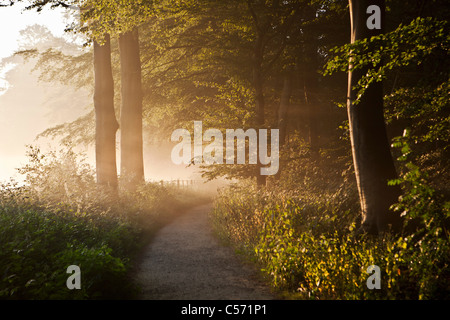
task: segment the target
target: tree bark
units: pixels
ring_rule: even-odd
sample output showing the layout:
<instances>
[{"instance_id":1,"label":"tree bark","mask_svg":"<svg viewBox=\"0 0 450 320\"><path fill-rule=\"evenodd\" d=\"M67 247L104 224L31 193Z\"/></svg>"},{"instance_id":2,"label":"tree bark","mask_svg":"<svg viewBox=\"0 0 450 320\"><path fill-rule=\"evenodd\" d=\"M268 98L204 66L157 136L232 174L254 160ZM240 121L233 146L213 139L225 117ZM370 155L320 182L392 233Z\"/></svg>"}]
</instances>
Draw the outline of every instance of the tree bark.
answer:
<instances>
[{"instance_id":1,"label":"tree bark","mask_svg":"<svg viewBox=\"0 0 450 320\"><path fill-rule=\"evenodd\" d=\"M134 188L139 184L144 182L143 147L142 120L142 102L143 96L142 91L141 68L139 41L139 36L137 28L119 36L119 44L121 68L121 112L120 117L121 133L120 137L121 149L121 177L127 188Z\"/></svg>"},{"instance_id":2,"label":"tree bark","mask_svg":"<svg viewBox=\"0 0 450 320\"><path fill-rule=\"evenodd\" d=\"M362 213L362 225L360 231L371 233L380 233L388 230L390 226L395 230L401 228L401 221L399 216L390 211L390 206L397 201L400 191L398 187L391 187L387 184L389 180L397 177L389 145L383 114L383 87L381 82L371 84L357 104L354 103L357 94L353 88L369 69L349 71L347 107L354 166ZM351 23L351 42L380 34L383 30L385 10L385 0L349 0ZM366 12L369 5L377 5L381 10L381 29L370 29L365 25L369 16Z\"/></svg>"},{"instance_id":3,"label":"tree bark","mask_svg":"<svg viewBox=\"0 0 450 320\"><path fill-rule=\"evenodd\" d=\"M262 65L264 52L263 41L263 36L258 32L257 38L255 44L254 52L253 71L253 82L255 93L256 120L256 124L259 129L263 127L265 123L265 105L263 89L263 76ZM258 159L258 163L256 175L257 175L257 186L264 186L266 183L266 176L260 174L261 165L259 162L259 156Z\"/></svg>"},{"instance_id":4,"label":"tree bark","mask_svg":"<svg viewBox=\"0 0 450 320\"><path fill-rule=\"evenodd\" d=\"M290 73L286 73L284 78L283 87L280 99L280 104L278 112L278 125L280 137L280 146L284 145L286 141L287 129L287 124L288 118L287 120L288 113L290 106L290 101L292 90L292 78Z\"/></svg>"},{"instance_id":5,"label":"tree bark","mask_svg":"<svg viewBox=\"0 0 450 320\"><path fill-rule=\"evenodd\" d=\"M282 92L280 98L280 105L278 111L278 121L279 137L280 149L284 146L286 142L287 131L288 119L288 113L290 106L290 100L292 92L292 74L288 71L284 76ZM281 175L282 168L281 163L279 169L274 178L279 179Z\"/></svg>"},{"instance_id":6,"label":"tree bark","mask_svg":"<svg viewBox=\"0 0 450 320\"><path fill-rule=\"evenodd\" d=\"M106 34L103 46L94 41L94 71L95 75L94 104L96 119L96 167L97 183L102 186L106 187L110 192L117 193L118 179L117 180L116 150L116 133L119 126L116 119L114 105L114 84L111 65L111 60L110 37Z\"/></svg>"},{"instance_id":7,"label":"tree bark","mask_svg":"<svg viewBox=\"0 0 450 320\"><path fill-rule=\"evenodd\" d=\"M318 40L316 35L307 33L305 36L305 42L304 46L305 50L305 64L303 69L304 73L303 77L304 83L303 89L304 93L305 103L307 110L308 136L310 149L315 157L318 155L320 139L319 135L320 103L318 98L319 90L318 71L319 67L318 54L319 56L317 44ZM316 18L316 8L313 6L308 6L305 13L307 21L314 21Z\"/></svg>"},{"instance_id":8,"label":"tree bark","mask_svg":"<svg viewBox=\"0 0 450 320\"><path fill-rule=\"evenodd\" d=\"M319 148L319 127L318 123L319 119L319 110L320 106L317 98L317 94L318 84L316 70L308 68L307 69L304 79L304 91L305 103L307 108L308 122L308 134L310 150L311 150L313 154L317 155Z\"/></svg>"}]
</instances>

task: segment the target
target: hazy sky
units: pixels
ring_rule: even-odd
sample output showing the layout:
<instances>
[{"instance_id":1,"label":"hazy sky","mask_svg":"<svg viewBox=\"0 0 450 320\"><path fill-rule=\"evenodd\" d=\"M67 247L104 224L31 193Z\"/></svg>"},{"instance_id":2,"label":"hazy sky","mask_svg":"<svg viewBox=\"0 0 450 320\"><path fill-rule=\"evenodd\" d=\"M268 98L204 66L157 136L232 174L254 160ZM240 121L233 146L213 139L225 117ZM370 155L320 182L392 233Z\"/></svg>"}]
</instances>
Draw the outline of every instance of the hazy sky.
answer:
<instances>
[{"instance_id":1,"label":"hazy sky","mask_svg":"<svg viewBox=\"0 0 450 320\"><path fill-rule=\"evenodd\" d=\"M0 60L13 54L19 48L19 32L24 29L29 25L32 25L37 23L48 26L55 35L61 35L61 33L64 29L64 24L62 20L62 16L59 12L46 10L39 14L35 12L31 11L22 12L24 5L20 4L10 7L0 7ZM5 72L9 69L0 70L0 86L4 87L6 84L4 80ZM0 94L5 93L0 90ZM0 0L2 3L7 1Z\"/></svg>"},{"instance_id":2,"label":"hazy sky","mask_svg":"<svg viewBox=\"0 0 450 320\"><path fill-rule=\"evenodd\" d=\"M16 173L16 168L23 166L28 161L25 155L26 145L31 144L36 145L35 137L47 128L66 122L72 121L86 113L86 108L92 101L92 97L88 94L55 84L38 82L38 74L31 73L32 65L18 64L8 75L12 85L5 93L0 90L0 183L8 181L10 177L21 178ZM45 26L57 37L68 37L64 32L67 23L63 9L51 10L47 9L39 13L32 11L22 12L23 5L10 7L0 7L0 59L11 56L19 47L20 31L36 23ZM158 148L144 146L144 159L146 178L152 180L184 178L190 177L194 168L186 169L184 165L175 165L170 162L170 149ZM5 87L5 70L0 70L0 87ZM92 154L89 163L94 163Z\"/></svg>"},{"instance_id":3,"label":"hazy sky","mask_svg":"<svg viewBox=\"0 0 450 320\"><path fill-rule=\"evenodd\" d=\"M64 17L61 10L44 10L39 14L34 11L28 11L22 12L23 5L16 5L12 7L0 7L0 37L1 41L0 50L0 58L6 57L12 54L17 49L18 45L17 41L18 39L20 30L25 29L27 25L39 24L47 26L56 36L60 36L64 34L64 30L65 26ZM5 0L0 0L2 3Z\"/></svg>"},{"instance_id":4,"label":"hazy sky","mask_svg":"<svg viewBox=\"0 0 450 320\"><path fill-rule=\"evenodd\" d=\"M22 66L16 66L17 70L13 76L15 87L9 89L0 96L0 182L6 181L15 174L15 168L26 162L25 151L25 145L34 143L34 137L50 126L56 125L55 120L55 115L50 114L45 105L55 91L55 89L37 81L37 75L27 72L17 73ZM62 10L43 10L40 14L33 11L22 12L23 5L16 5L12 7L0 7L0 59L10 56L19 48L20 31L31 25L38 24L45 26L56 36L60 37L64 35L66 21ZM5 70L0 70L0 86L5 87ZM69 120L60 118L57 120ZM82 112L81 107L78 113Z\"/></svg>"}]
</instances>

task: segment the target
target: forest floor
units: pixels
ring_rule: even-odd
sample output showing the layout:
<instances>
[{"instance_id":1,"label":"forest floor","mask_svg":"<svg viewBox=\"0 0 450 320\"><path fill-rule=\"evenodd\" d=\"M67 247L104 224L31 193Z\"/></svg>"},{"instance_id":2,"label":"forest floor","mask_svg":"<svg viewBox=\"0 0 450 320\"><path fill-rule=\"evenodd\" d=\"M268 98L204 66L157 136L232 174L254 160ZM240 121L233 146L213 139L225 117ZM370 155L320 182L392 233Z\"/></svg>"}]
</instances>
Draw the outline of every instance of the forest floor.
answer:
<instances>
[{"instance_id":1,"label":"forest floor","mask_svg":"<svg viewBox=\"0 0 450 320\"><path fill-rule=\"evenodd\" d=\"M144 252L135 274L136 280L141 289L141 293L138 299L151 300L266 300L277 299L276 295L261 279L255 266L245 261L235 253L232 248L222 245L213 233L208 217L208 213L211 209L211 204L196 207L181 215L158 232Z\"/></svg>"}]
</instances>

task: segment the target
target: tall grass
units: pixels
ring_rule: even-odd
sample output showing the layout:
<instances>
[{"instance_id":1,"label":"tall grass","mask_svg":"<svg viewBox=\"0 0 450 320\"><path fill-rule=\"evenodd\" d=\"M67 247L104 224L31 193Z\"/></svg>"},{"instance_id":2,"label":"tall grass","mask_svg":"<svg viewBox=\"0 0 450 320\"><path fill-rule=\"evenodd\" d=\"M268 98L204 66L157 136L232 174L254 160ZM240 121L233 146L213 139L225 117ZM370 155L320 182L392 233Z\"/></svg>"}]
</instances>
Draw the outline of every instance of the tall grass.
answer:
<instances>
[{"instance_id":1,"label":"tall grass","mask_svg":"<svg viewBox=\"0 0 450 320\"><path fill-rule=\"evenodd\" d=\"M133 298L139 288L133 282L130 277L130 271L139 253L155 230L185 208L200 200L188 192L149 183L143 185L134 193L121 192L121 197L112 199L96 185L92 169L77 155L69 149L59 153L42 154L38 149L30 147L29 154L30 163L19 171L25 176L25 183L20 186L13 182L0 187L0 299L106 299ZM81 270L81 289L69 290L66 285L66 280L71 274L65 272L70 265L78 265Z\"/></svg>"},{"instance_id":2,"label":"tall grass","mask_svg":"<svg viewBox=\"0 0 450 320\"><path fill-rule=\"evenodd\" d=\"M358 235L355 231L359 223L359 212L355 192L350 186L346 191L324 189L320 195L308 188L293 191L267 188L257 189L250 183L242 183L223 190L216 200L212 216L216 233L242 253L256 262L270 283L289 298L296 299L430 299L449 298L450 287L449 274L450 254L449 233L445 226L444 220L450 218L449 201L434 202L433 207L428 206L424 212L416 212L416 216L424 217L424 229L408 235L397 235L387 234L377 237ZM381 268L381 290L367 288L367 280L371 274L367 274L367 268L373 264ZM414 210L414 204L405 202L399 207ZM416 205L419 198L427 194L415 194L414 201Z\"/></svg>"}]
</instances>

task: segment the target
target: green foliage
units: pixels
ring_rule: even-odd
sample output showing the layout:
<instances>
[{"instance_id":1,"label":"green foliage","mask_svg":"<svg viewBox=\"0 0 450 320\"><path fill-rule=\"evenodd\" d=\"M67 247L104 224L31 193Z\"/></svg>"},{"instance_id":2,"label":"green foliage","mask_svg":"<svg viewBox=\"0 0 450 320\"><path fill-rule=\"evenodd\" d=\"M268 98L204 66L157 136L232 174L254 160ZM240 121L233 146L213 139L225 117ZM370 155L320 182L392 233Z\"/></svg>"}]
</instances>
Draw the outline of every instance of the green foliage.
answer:
<instances>
[{"instance_id":1,"label":"green foliage","mask_svg":"<svg viewBox=\"0 0 450 320\"><path fill-rule=\"evenodd\" d=\"M25 201L19 199L28 193L22 191L10 191L13 195L4 195L9 191L2 190L2 202L0 208L0 218L1 240L0 244L1 260L0 270L4 276L0 284L0 298L5 299L72 299L95 298L117 298L126 293L126 272L129 267L129 259L135 252L138 239L138 230L124 220L117 219L96 213L83 213L77 214L65 208L44 209L32 203L30 197ZM66 270L69 265L80 265L83 278L82 289L71 291L66 288L65 282L68 276Z\"/></svg>"},{"instance_id":2,"label":"green foliage","mask_svg":"<svg viewBox=\"0 0 450 320\"><path fill-rule=\"evenodd\" d=\"M424 86L408 87L400 88L391 94L385 97L386 111L386 120L394 127L402 124L408 127L408 135L403 137L402 140L412 147L409 158L432 174L433 180L443 188L448 184L448 174L440 168L445 168L448 164L448 157L450 142L448 133L450 129L450 107L448 103L448 98L449 82L448 79L435 87L428 85Z\"/></svg>"},{"instance_id":3,"label":"green foliage","mask_svg":"<svg viewBox=\"0 0 450 320\"><path fill-rule=\"evenodd\" d=\"M0 299L125 299L133 297L139 288L133 283L129 273L138 255L139 251L148 241L152 233L186 206L191 206L198 198L189 193L149 183L141 186L137 192L132 194L123 194L120 198L112 199L96 186L92 169L76 154L70 148L44 154L38 148L29 147L28 156L31 161L19 171L26 177L21 186L12 182L0 188L0 292ZM68 290L65 282L70 275L65 272L69 265L78 265L81 269L81 290Z\"/></svg>"},{"instance_id":4,"label":"green foliage","mask_svg":"<svg viewBox=\"0 0 450 320\"><path fill-rule=\"evenodd\" d=\"M81 20L84 25L78 30L88 34L90 39L94 39L101 43L105 34L109 34L115 36L128 32L132 30L150 18L154 12L152 6L155 1L143 0L126 1L104 0L80 0L76 3L82 9Z\"/></svg>"},{"instance_id":5,"label":"green foliage","mask_svg":"<svg viewBox=\"0 0 450 320\"><path fill-rule=\"evenodd\" d=\"M38 12L42 11L46 6L52 9L59 7L76 10L81 9L81 24L78 26L69 26L68 30L78 32L82 32L89 35L90 40L95 39L100 42L102 42L104 34L108 33L115 36L131 30L145 21L154 13L153 6L156 1L148 0L121 1L105 0L68 0L64 1L54 0L11 0L9 5L13 5L21 2L27 2L26 10L35 10Z\"/></svg>"},{"instance_id":6,"label":"green foliage","mask_svg":"<svg viewBox=\"0 0 450 320\"><path fill-rule=\"evenodd\" d=\"M245 184L223 192L217 200L213 216L217 233L242 252L259 263L263 272L274 286L294 298L327 299L449 299L449 279L450 249L448 185L448 67L448 22L429 18L418 18L406 25L400 25L395 31L333 50L340 55L329 60L326 74L339 70L348 71L350 61L353 69L363 69L369 66L375 67L358 85L360 96L370 83L383 80L392 87L391 94L385 97L387 118L394 132L406 124L412 128L401 137L394 139L394 153L400 153L398 168L400 173L399 178L391 181L390 185L401 185L403 193L394 207L405 220L404 234L385 234L375 238L354 233L358 223L358 209L354 191L353 179L348 179L353 169L348 164L348 151L340 154L341 148L324 147L318 159L308 154L307 147L299 143L298 150L289 146L291 159L284 169L286 171L274 188L253 189ZM366 285L368 267L374 264L381 268L382 290L369 290Z\"/></svg>"},{"instance_id":7,"label":"green foliage","mask_svg":"<svg viewBox=\"0 0 450 320\"><path fill-rule=\"evenodd\" d=\"M415 232L403 239L408 247L412 261L420 261L420 263L414 264L410 269L411 276L415 278L419 287L419 298L430 299L443 290L449 290L450 241L450 202L442 193L438 192L431 186L427 174L411 161L412 150L408 143L410 135L409 130L405 130L404 136L396 138L393 146L401 149L401 155L398 160L403 163L404 167L399 178L389 182L393 185L400 185L404 191L398 202L392 208L399 212L405 219L406 228Z\"/></svg>"},{"instance_id":8,"label":"green foliage","mask_svg":"<svg viewBox=\"0 0 450 320\"><path fill-rule=\"evenodd\" d=\"M362 96L365 90L371 83L385 80L389 72L407 67L411 65L421 65L428 59L435 59L437 56L448 55L450 40L447 21L441 21L431 18L417 18L407 25L401 25L394 31L376 36L369 39L358 40L355 43L333 48L330 52L335 55L326 63L324 75L328 75L337 71L345 71L363 69L370 67L368 72L365 76L361 78L357 86L358 94L358 99Z\"/></svg>"},{"instance_id":9,"label":"green foliage","mask_svg":"<svg viewBox=\"0 0 450 320\"><path fill-rule=\"evenodd\" d=\"M93 298L116 298L125 293L124 287L127 283L125 278L126 270L129 266L128 259L129 252L119 252L121 247L117 247L107 238L122 238L116 240L124 245L126 240L130 241L126 245L132 247L132 241L136 241L137 234L133 234L132 230L125 230L118 222L112 223L108 218L93 215L81 217L72 214L52 213L35 209L14 208L10 207L6 209L2 205L0 226L2 232L1 251L1 272L6 276L2 278L0 294L1 299L70 299ZM65 269L71 265L79 265L82 271L83 279L81 290L71 291L66 288L65 283L68 276Z\"/></svg>"},{"instance_id":10,"label":"green foliage","mask_svg":"<svg viewBox=\"0 0 450 320\"><path fill-rule=\"evenodd\" d=\"M282 290L291 298L305 299L425 299L448 298L450 252L447 230L427 228L422 231L422 235L402 236L385 235L377 238L356 235L352 232L356 228L355 217L358 213L341 199L328 196L316 197L315 201L308 197L300 197L290 194L275 192L271 193L258 191L248 186L235 186L228 190L224 190L217 200L212 216L217 233L236 248L259 263L262 271L275 288ZM366 271L369 266L375 264L381 268L382 290L369 290L366 285L366 281L369 276ZM449 204L445 203L442 207L447 218ZM425 210L420 208L408 207L412 210Z\"/></svg>"},{"instance_id":11,"label":"green foliage","mask_svg":"<svg viewBox=\"0 0 450 320\"><path fill-rule=\"evenodd\" d=\"M419 167L411 162L409 158L412 151L406 139L409 138L409 130L405 130L404 136L394 139L393 146L401 149L402 155L397 159L405 164L400 177L389 182L390 185L401 185L406 193L399 198L400 202L394 206L395 210L401 212L401 216L406 216L410 219L420 219L426 224L427 228L431 228L429 222L433 221L438 224L448 217L442 216L438 206L440 202L436 197L435 190L428 185L426 174L422 173Z\"/></svg>"}]
</instances>

